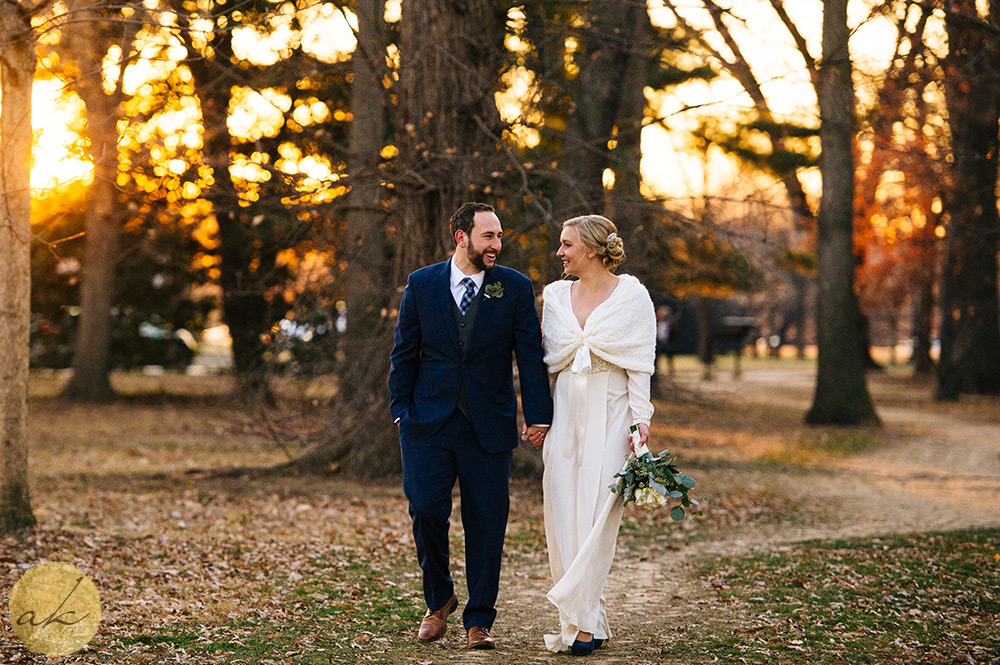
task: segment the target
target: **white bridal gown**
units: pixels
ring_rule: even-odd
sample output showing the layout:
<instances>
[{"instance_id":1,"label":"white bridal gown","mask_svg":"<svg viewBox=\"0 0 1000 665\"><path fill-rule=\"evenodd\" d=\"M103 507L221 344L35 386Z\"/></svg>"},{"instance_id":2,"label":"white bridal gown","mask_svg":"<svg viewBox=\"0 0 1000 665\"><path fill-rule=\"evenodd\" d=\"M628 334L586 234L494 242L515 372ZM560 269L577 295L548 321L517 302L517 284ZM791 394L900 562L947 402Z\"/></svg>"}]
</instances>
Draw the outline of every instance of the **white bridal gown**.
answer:
<instances>
[{"instance_id":1,"label":"white bridal gown","mask_svg":"<svg viewBox=\"0 0 1000 665\"><path fill-rule=\"evenodd\" d=\"M544 473L543 478L545 528L553 586L546 596L559 610L561 635L545 635L546 647L552 651L567 650L580 630L603 639L611 638L603 593L614 555L623 507L621 499L609 490L614 474L621 469L629 452L627 428L640 420L648 423L654 410L650 401L650 373L624 370L600 358L585 348L591 362L581 362L581 353L573 365L555 375L553 387L554 421L543 448ZM571 308L569 284L545 296L564 299L559 304ZM582 331L574 318L577 333L585 339L591 331L587 328L595 318L592 312ZM607 305L613 298L600 305L594 312Z\"/></svg>"}]
</instances>

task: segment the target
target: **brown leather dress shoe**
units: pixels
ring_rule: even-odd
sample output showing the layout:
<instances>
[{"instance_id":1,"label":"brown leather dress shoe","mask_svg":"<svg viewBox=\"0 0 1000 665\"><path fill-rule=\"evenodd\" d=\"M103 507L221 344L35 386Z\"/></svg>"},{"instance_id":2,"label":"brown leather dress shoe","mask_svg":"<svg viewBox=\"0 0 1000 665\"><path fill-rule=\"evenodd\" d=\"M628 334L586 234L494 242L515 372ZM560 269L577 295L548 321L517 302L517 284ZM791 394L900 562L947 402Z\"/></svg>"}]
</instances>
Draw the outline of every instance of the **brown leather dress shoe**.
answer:
<instances>
[{"instance_id":1,"label":"brown leather dress shoe","mask_svg":"<svg viewBox=\"0 0 1000 665\"><path fill-rule=\"evenodd\" d=\"M474 626L468 630L468 647L472 649L495 649L495 644L487 629L478 626Z\"/></svg>"},{"instance_id":2,"label":"brown leather dress shoe","mask_svg":"<svg viewBox=\"0 0 1000 665\"><path fill-rule=\"evenodd\" d=\"M449 616L457 607L457 598L453 595L445 604L442 608L432 612L428 610L421 622L418 634L418 640L425 643L434 641L439 639L445 634L447 627L446 623Z\"/></svg>"}]
</instances>

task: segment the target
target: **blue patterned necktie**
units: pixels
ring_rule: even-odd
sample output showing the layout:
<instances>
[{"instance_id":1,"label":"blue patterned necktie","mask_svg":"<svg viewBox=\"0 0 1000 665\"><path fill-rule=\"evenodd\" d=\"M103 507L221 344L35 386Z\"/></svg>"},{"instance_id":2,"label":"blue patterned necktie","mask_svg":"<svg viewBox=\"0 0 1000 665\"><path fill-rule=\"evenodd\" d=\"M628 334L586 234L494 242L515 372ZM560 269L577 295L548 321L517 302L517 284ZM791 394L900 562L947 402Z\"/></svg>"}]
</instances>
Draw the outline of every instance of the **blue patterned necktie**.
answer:
<instances>
[{"instance_id":1,"label":"blue patterned necktie","mask_svg":"<svg viewBox=\"0 0 1000 665\"><path fill-rule=\"evenodd\" d=\"M465 286L465 292L462 297L459 306L460 311L463 316L466 314L475 296L475 283L473 279L469 277L466 277L459 283Z\"/></svg>"}]
</instances>

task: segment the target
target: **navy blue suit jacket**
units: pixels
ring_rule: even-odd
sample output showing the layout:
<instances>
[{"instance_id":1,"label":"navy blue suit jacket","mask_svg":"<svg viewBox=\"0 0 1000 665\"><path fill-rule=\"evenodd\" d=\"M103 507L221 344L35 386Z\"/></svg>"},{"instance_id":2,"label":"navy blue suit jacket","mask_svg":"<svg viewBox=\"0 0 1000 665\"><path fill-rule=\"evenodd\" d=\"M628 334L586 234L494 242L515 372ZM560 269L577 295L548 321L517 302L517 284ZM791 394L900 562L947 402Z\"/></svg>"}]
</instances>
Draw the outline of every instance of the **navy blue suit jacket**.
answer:
<instances>
[{"instance_id":1,"label":"navy blue suit jacket","mask_svg":"<svg viewBox=\"0 0 1000 665\"><path fill-rule=\"evenodd\" d=\"M432 438L455 410L460 387L464 384L474 427L482 447L489 452L498 453L514 449L519 443L516 415L517 405L513 381L513 357L517 363L525 422L532 425L552 423L552 402L532 284L527 277L512 269L496 266L485 274L482 297L467 348L461 352L453 310L454 301L450 289L450 260L414 271L409 277L397 317L389 378L390 408L393 420L399 417L401 441Z\"/></svg>"}]
</instances>

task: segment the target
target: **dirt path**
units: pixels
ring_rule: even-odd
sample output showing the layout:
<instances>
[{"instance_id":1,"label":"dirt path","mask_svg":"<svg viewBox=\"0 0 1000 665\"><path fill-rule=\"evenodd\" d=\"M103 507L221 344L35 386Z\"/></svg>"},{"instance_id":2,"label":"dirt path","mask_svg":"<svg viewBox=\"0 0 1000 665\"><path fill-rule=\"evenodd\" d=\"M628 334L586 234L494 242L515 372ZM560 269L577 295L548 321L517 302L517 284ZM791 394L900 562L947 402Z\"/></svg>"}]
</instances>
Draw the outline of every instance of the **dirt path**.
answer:
<instances>
[{"instance_id":1,"label":"dirt path","mask_svg":"<svg viewBox=\"0 0 1000 665\"><path fill-rule=\"evenodd\" d=\"M712 596L710 583L694 574L694 561L701 557L785 548L796 541L1000 525L1000 403L996 400L937 406L930 398L930 388L876 376L870 385L885 428L867 434L877 443L857 452L822 456L792 465L742 465L743 460L727 459L733 469L713 472L710 467L696 474L706 495L716 497L741 486L799 508L790 519L750 520L709 532L711 536L691 539L669 537L621 542L606 594L615 640L588 660L592 665L607 663L663 663L659 647L705 621L737 622ZM558 623L554 610L543 597L549 586L548 567L542 556L519 558L506 564L501 592L501 612L494 630L502 646L493 653L472 653L463 649L461 630L455 627L443 641L431 647L401 646L398 663L564 663L568 656L549 654L542 646L541 633L554 631ZM814 378L810 371L759 371L749 372L738 382L726 377L708 385L691 378L683 385L748 411L785 409L800 419L810 403ZM662 424L653 434L684 444L682 429ZM692 460L705 450L695 445L681 455Z\"/></svg>"},{"instance_id":2,"label":"dirt path","mask_svg":"<svg viewBox=\"0 0 1000 665\"><path fill-rule=\"evenodd\" d=\"M871 450L825 462L823 472L785 478L790 495L818 504L839 504L845 520L819 525L819 538L1000 525L1000 401L995 400L956 406L934 404L929 387L915 388L902 382L882 381L877 376L869 383L884 427L879 445ZM756 396L805 413L811 402L813 382L812 372L774 371L754 373L740 384L717 384L712 390L740 395L742 399L752 402ZM777 536L797 540L795 531L785 530Z\"/></svg>"}]
</instances>

